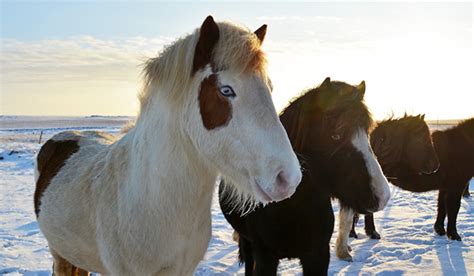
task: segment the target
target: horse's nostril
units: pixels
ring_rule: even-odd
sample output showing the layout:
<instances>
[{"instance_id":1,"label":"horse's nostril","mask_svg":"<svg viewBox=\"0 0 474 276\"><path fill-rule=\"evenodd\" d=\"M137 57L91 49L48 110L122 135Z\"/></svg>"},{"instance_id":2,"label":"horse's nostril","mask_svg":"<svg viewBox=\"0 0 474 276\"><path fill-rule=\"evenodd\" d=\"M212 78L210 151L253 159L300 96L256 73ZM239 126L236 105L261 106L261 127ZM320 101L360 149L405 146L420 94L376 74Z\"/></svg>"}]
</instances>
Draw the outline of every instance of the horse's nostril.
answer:
<instances>
[{"instance_id":1,"label":"horse's nostril","mask_svg":"<svg viewBox=\"0 0 474 276\"><path fill-rule=\"evenodd\" d=\"M284 171L280 171L277 176L276 181L277 189L280 191L288 189L289 185L290 187L288 179Z\"/></svg>"},{"instance_id":2,"label":"horse's nostril","mask_svg":"<svg viewBox=\"0 0 474 276\"><path fill-rule=\"evenodd\" d=\"M278 174L276 178L276 191L282 195L286 195L289 196L290 194L294 189L294 187L299 183L293 183L298 180L296 179L283 170L278 173Z\"/></svg>"},{"instance_id":3,"label":"horse's nostril","mask_svg":"<svg viewBox=\"0 0 474 276\"><path fill-rule=\"evenodd\" d=\"M270 192L274 201L279 201L287 198L291 196L295 192L296 188L301 181L302 175L300 171L298 170L294 172L290 170L282 170L278 172L275 178L275 182Z\"/></svg>"},{"instance_id":4,"label":"horse's nostril","mask_svg":"<svg viewBox=\"0 0 474 276\"><path fill-rule=\"evenodd\" d=\"M277 181L285 181L285 177L286 179L284 171L280 171L277 176Z\"/></svg>"},{"instance_id":5,"label":"horse's nostril","mask_svg":"<svg viewBox=\"0 0 474 276\"><path fill-rule=\"evenodd\" d=\"M300 170L298 170L292 173L291 171L282 170L278 173L277 178L277 182L283 183L287 183L285 184L292 187L295 187L300 183L302 178L302 174Z\"/></svg>"}]
</instances>

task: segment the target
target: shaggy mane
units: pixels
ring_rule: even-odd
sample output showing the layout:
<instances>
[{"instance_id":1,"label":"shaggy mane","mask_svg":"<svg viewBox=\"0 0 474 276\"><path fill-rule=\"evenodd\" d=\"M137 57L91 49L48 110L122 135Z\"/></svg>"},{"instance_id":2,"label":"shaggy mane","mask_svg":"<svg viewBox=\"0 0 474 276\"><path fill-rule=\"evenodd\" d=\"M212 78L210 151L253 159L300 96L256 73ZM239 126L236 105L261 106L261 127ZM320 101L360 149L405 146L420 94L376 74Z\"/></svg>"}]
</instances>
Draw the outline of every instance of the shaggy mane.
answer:
<instances>
[{"instance_id":1,"label":"shaggy mane","mask_svg":"<svg viewBox=\"0 0 474 276\"><path fill-rule=\"evenodd\" d=\"M417 115L408 115L406 112L403 117L396 117L392 115L388 118L381 121L377 124L377 127L382 126L380 127L393 125L395 124L399 126L404 125L406 125L410 131L414 131L415 132L420 131L424 129L426 124L423 118L424 115L421 114Z\"/></svg>"},{"instance_id":2,"label":"shaggy mane","mask_svg":"<svg viewBox=\"0 0 474 276\"><path fill-rule=\"evenodd\" d=\"M292 100L288 106L281 113L280 118L296 151L300 151L308 141L306 135L307 131L315 121L324 122L330 120L335 120L336 130L344 130L349 134L354 132L358 127L362 127L368 131L373 127L374 122L370 113L365 103L356 97L355 93L350 93L354 87L342 82L332 81L331 83L333 92L319 86L308 90L301 96Z\"/></svg>"}]
</instances>

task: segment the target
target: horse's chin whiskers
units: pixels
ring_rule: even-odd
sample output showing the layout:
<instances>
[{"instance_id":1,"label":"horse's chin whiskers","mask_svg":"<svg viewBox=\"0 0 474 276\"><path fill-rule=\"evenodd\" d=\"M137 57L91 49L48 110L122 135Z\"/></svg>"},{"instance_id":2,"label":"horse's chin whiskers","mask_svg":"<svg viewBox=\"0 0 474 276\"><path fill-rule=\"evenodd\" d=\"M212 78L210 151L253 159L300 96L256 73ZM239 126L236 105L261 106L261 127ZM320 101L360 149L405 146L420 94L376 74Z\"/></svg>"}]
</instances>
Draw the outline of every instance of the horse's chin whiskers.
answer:
<instances>
[{"instance_id":1,"label":"horse's chin whiskers","mask_svg":"<svg viewBox=\"0 0 474 276\"><path fill-rule=\"evenodd\" d=\"M227 197L224 203L228 206L232 206L230 212L233 213L235 212L242 216L243 216L253 211L258 204L258 203L255 199L251 193L239 191L229 180L221 182L223 188L223 192L227 194Z\"/></svg>"},{"instance_id":2,"label":"horse's chin whiskers","mask_svg":"<svg viewBox=\"0 0 474 276\"><path fill-rule=\"evenodd\" d=\"M297 156L300 163L300 169L302 173L303 173L309 169L305 167L308 166L308 161L306 160L307 158L305 155L295 152L296 156Z\"/></svg>"}]
</instances>

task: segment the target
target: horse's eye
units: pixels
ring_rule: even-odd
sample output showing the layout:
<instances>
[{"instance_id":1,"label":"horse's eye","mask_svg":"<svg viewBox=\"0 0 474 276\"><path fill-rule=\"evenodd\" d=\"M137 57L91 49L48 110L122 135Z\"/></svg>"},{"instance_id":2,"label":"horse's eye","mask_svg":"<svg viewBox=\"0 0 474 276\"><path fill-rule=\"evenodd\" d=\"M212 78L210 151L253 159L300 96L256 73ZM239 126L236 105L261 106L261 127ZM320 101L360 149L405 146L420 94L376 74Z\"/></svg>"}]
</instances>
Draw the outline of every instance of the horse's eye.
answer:
<instances>
[{"instance_id":1,"label":"horse's eye","mask_svg":"<svg viewBox=\"0 0 474 276\"><path fill-rule=\"evenodd\" d=\"M227 97L235 97L236 95L231 86L227 85L224 85L219 88L220 93L224 96Z\"/></svg>"},{"instance_id":2,"label":"horse's eye","mask_svg":"<svg viewBox=\"0 0 474 276\"><path fill-rule=\"evenodd\" d=\"M337 134L334 134L330 137L334 140L337 141L341 139L341 135Z\"/></svg>"}]
</instances>

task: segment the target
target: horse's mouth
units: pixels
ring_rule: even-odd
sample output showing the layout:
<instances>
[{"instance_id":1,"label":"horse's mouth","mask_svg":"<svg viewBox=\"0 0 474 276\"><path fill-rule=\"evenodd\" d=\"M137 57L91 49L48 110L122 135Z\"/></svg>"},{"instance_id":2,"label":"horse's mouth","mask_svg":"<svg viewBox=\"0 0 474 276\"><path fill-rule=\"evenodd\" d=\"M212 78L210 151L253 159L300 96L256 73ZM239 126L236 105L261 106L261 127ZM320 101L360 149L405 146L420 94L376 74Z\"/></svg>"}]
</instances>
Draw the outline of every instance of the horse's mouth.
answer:
<instances>
[{"instance_id":1,"label":"horse's mouth","mask_svg":"<svg viewBox=\"0 0 474 276\"><path fill-rule=\"evenodd\" d=\"M263 189L257 181L254 182L257 192L266 202L270 202L274 201L272 197Z\"/></svg>"},{"instance_id":2,"label":"horse's mouth","mask_svg":"<svg viewBox=\"0 0 474 276\"><path fill-rule=\"evenodd\" d=\"M420 168L420 171L422 171L417 174L419 175L430 175L434 174L438 172L440 168L440 163L438 162L436 162L435 165L432 164L427 167L429 168Z\"/></svg>"},{"instance_id":3,"label":"horse's mouth","mask_svg":"<svg viewBox=\"0 0 474 276\"><path fill-rule=\"evenodd\" d=\"M423 171L417 174L420 175L431 175L437 173L439 169L439 168L438 166L435 170L431 171Z\"/></svg>"}]
</instances>

